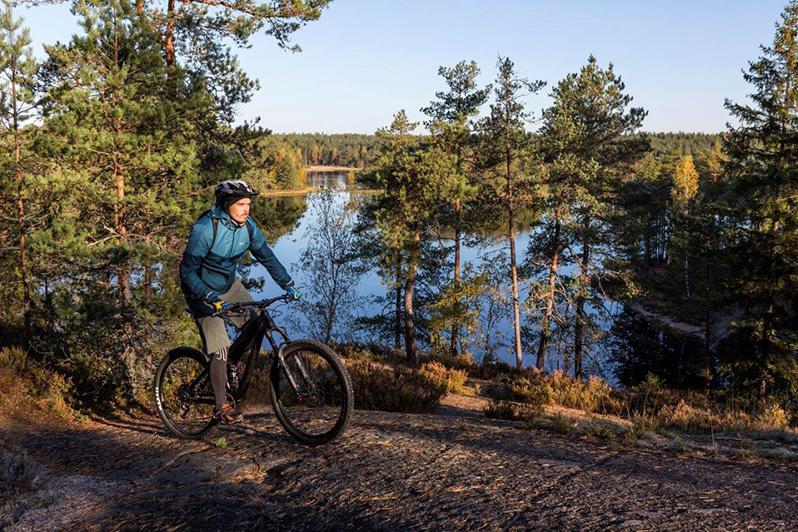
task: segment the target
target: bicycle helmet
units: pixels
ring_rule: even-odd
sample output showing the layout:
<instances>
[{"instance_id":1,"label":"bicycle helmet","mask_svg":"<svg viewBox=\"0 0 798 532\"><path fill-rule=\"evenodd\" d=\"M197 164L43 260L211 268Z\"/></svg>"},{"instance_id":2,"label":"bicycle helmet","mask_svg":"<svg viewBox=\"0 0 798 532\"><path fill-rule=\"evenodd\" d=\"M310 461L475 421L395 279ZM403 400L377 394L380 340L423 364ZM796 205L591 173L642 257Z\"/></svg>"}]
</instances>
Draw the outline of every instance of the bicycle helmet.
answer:
<instances>
[{"instance_id":1,"label":"bicycle helmet","mask_svg":"<svg viewBox=\"0 0 798 532\"><path fill-rule=\"evenodd\" d=\"M253 197L258 195L258 192L253 189L249 184L242 180L225 180L217 185L215 189L216 203L226 209L233 203L244 197Z\"/></svg>"}]
</instances>

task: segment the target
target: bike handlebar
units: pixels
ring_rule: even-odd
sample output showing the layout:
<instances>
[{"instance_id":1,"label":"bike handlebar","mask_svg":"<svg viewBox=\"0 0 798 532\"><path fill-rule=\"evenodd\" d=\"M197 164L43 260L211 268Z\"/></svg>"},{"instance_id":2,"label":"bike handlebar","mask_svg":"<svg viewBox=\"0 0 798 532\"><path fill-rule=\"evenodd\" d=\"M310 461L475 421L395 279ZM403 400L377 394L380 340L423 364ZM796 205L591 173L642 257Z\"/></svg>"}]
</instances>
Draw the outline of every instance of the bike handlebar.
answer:
<instances>
[{"instance_id":1,"label":"bike handlebar","mask_svg":"<svg viewBox=\"0 0 798 532\"><path fill-rule=\"evenodd\" d=\"M256 301L235 303L230 305L226 312L235 312L249 308L259 308L264 309L277 302L290 302L292 299L286 294L272 298L258 301Z\"/></svg>"}]
</instances>

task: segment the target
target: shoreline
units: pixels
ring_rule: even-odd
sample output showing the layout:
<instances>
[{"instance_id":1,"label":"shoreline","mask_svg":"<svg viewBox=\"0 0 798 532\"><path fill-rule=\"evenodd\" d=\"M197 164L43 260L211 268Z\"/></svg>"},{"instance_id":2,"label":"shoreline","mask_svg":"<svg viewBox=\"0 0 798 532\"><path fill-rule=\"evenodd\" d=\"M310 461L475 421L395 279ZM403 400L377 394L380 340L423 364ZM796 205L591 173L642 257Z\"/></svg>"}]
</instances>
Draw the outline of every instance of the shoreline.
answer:
<instances>
[{"instance_id":1,"label":"shoreline","mask_svg":"<svg viewBox=\"0 0 798 532\"><path fill-rule=\"evenodd\" d=\"M304 170L307 172L326 173L343 172L347 172L351 171L358 172L364 169L354 167L338 166L316 165L306 166Z\"/></svg>"},{"instance_id":2,"label":"shoreline","mask_svg":"<svg viewBox=\"0 0 798 532\"><path fill-rule=\"evenodd\" d=\"M266 191L259 194L260 197L280 197L300 195L304 195L316 192L322 189L314 187L306 187L299 189L278 189ZM344 189L336 189L337 192L357 193L364 194L375 194L381 192L381 189L368 189L346 188Z\"/></svg>"}]
</instances>

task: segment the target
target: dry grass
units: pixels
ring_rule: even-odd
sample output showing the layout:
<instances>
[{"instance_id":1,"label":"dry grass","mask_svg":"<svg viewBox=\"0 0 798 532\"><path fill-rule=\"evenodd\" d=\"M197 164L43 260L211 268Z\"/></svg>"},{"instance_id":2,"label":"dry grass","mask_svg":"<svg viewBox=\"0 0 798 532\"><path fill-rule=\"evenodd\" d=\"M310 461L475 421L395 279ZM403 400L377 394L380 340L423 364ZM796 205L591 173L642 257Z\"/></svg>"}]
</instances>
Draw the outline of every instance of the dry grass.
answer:
<instances>
[{"instance_id":1,"label":"dry grass","mask_svg":"<svg viewBox=\"0 0 798 532\"><path fill-rule=\"evenodd\" d=\"M615 390L599 378L592 377L585 381L571 378L559 372L547 376L534 369L524 369L497 376L501 385L493 386L491 394L494 400L485 412L487 416L508 419L519 419L518 415L504 402L519 403L533 407L550 406L577 409L588 413L605 414L627 419L632 422L637 431L661 432L670 429L688 432L713 434L719 432L749 432L767 433L772 437L787 439L798 437L798 430L794 426L798 420L794 419L779 404L769 403L744 409L737 405L711 400L707 395L696 392L667 389L654 379L623 390Z\"/></svg>"},{"instance_id":2,"label":"dry grass","mask_svg":"<svg viewBox=\"0 0 798 532\"><path fill-rule=\"evenodd\" d=\"M70 419L77 419L79 415L70 403L72 395L72 388L62 375L44 368L27 356L25 352L18 348L1 348L0 353L0 406L5 410L18 410L28 412L34 410L57 418Z\"/></svg>"},{"instance_id":3,"label":"dry grass","mask_svg":"<svg viewBox=\"0 0 798 532\"><path fill-rule=\"evenodd\" d=\"M463 394L464 390L464 385L468 376L466 371L455 369L449 369L439 362L434 361L426 363L421 367L420 372L423 375L429 380L445 387L447 393Z\"/></svg>"}]
</instances>

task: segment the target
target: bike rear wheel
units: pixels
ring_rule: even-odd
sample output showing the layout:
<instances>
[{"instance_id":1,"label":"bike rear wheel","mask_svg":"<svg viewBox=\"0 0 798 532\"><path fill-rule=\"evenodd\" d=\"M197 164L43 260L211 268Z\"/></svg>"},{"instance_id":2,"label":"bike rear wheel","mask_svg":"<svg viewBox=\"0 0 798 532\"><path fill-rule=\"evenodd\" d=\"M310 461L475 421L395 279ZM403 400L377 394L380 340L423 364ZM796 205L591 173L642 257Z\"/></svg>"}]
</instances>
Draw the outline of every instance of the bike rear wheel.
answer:
<instances>
[{"instance_id":1,"label":"bike rear wheel","mask_svg":"<svg viewBox=\"0 0 798 532\"><path fill-rule=\"evenodd\" d=\"M169 352L160 364L155 373L153 390L157 412L167 429L178 437L187 438L200 438L217 422L213 419L214 397L206 357L199 351L189 348L178 348Z\"/></svg>"},{"instance_id":2,"label":"bike rear wheel","mask_svg":"<svg viewBox=\"0 0 798 532\"><path fill-rule=\"evenodd\" d=\"M270 397L275 414L286 431L299 442L309 445L316 445L330 442L342 433L348 423L353 407L353 395L351 379L341 360L327 345L311 340L289 342L283 349L283 363L276 359L272 364Z\"/></svg>"}]
</instances>

